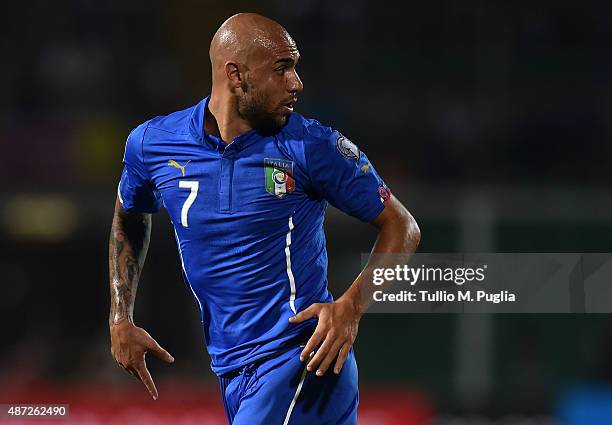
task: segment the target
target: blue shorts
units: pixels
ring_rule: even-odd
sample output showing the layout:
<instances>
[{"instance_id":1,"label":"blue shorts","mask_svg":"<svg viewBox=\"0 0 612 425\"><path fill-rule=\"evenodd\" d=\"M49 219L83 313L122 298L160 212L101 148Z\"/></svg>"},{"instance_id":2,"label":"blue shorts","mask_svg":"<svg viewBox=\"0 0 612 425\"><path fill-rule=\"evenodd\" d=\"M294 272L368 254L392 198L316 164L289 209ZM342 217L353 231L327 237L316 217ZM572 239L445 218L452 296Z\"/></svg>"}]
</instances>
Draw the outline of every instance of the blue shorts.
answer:
<instances>
[{"instance_id":1,"label":"blue shorts","mask_svg":"<svg viewBox=\"0 0 612 425\"><path fill-rule=\"evenodd\" d=\"M317 377L314 372L306 372L306 362L301 362L299 356L304 346L298 346L274 357L243 367L237 371L219 376L221 393L228 421L232 425L355 425L357 421L357 410L359 401L358 384L358 370L352 348L339 375L333 373L334 360L323 377Z\"/></svg>"}]
</instances>

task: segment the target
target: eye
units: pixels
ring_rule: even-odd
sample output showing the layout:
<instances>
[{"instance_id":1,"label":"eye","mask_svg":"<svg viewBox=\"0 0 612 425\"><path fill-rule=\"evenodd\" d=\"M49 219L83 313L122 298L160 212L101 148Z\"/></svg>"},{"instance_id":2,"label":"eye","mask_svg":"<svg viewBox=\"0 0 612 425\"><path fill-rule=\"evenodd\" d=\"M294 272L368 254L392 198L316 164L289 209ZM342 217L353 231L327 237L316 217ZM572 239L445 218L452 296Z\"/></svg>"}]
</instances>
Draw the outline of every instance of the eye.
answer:
<instances>
[{"instance_id":1,"label":"eye","mask_svg":"<svg viewBox=\"0 0 612 425\"><path fill-rule=\"evenodd\" d=\"M284 73L287 68L286 66L282 66L277 68L276 67L275 72L280 75L284 74Z\"/></svg>"}]
</instances>

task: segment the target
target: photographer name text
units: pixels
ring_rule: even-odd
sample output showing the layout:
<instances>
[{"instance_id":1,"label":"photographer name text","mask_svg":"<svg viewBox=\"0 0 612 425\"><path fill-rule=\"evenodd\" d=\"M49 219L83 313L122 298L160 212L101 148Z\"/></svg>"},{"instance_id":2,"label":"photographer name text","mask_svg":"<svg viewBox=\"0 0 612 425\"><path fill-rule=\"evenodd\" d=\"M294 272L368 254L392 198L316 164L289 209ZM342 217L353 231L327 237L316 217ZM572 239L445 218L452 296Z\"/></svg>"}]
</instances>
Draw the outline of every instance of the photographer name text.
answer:
<instances>
[{"instance_id":1,"label":"photographer name text","mask_svg":"<svg viewBox=\"0 0 612 425\"><path fill-rule=\"evenodd\" d=\"M403 290L391 292L386 292L382 290L376 290L371 294L374 302L407 302L411 303L428 302L477 302L498 304L502 303L511 303L516 301L516 295L513 291L502 290L495 292L486 291L481 289L457 289L467 283L483 284L485 280L487 264L477 267L434 267L422 265L418 267L410 267L406 265L400 265L390 268L374 268L372 282L375 287L396 282L411 285L411 290ZM455 285L456 290L434 289L434 284ZM427 283L430 288L417 290L412 288L418 283Z\"/></svg>"}]
</instances>

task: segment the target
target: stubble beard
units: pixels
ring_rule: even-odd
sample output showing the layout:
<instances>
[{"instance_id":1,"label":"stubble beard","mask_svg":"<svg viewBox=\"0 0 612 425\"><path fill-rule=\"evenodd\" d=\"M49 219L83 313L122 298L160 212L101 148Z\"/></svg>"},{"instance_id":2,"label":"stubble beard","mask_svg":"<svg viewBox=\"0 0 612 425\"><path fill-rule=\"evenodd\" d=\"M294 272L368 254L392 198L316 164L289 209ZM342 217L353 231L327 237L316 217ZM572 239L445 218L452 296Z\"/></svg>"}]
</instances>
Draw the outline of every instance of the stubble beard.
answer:
<instances>
[{"instance_id":1,"label":"stubble beard","mask_svg":"<svg viewBox=\"0 0 612 425\"><path fill-rule=\"evenodd\" d=\"M277 118L266 109L266 98L261 93L247 82L243 88L244 95L238 99L238 112L242 118L246 120L250 125L253 128L264 134L272 134L277 132L286 122L286 117L281 118Z\"/></svg>"}]
</instances>

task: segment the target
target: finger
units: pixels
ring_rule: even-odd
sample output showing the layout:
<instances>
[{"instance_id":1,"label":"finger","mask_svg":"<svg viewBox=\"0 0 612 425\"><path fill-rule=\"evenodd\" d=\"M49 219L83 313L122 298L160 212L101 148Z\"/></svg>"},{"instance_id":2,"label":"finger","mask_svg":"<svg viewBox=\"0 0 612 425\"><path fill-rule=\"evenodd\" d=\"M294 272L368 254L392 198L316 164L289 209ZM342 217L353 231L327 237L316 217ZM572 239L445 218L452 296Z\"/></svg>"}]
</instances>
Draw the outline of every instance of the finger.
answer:
<instances>
[{"instance_id":1,"label":"finger","mask_svg":"<svg viewBox=\"0 0 612 425\"><path fill-rule=\"evenodd\" d=\"M339 351L343 344L342 340L336 340L319 366L316 373L317 376L323 376L326 372L329 366L336 357Z\"/></svg>"},{"instance_id":2,"label":"finger","mask_svg":"<svg viewBox=\"0 0 612 425\"><path fill-rule=\"evenodd\" d=\"M343 366L343 365L347 358L350 349L350 345L345 343L342 347L338 355L338 358L335 365L334 372L335 374L339 374Z\"/></svg>"},{"instance_id":3,"label":"finger","mask_svg":"<svg viewBox=\"0 0 612 425\"><path fill-rule=\"evenodd\" d=\"M141 380L137 373L136 373L134 369L126 367L124 367L125 370L133 376L137 378L139 380Z\"/></svg>"},{"instance_id":4,"label":"finger","mask_svg":"<svg viewBox=\"0 0 612 425\"><path fill-rule=\"evenodd\" d=\"M321 341L323 339L324 333L322 329L319 329L319 325L317 327L305 346L300 355L300 361L304 361L309 358L311 353L314 351Z\"/></svg>"},{"instance_id":5,"label":"finger","mask_svg":"<svg viewBox=\"0 0 612 425\"><path fill-rule=\"evenodd\" d=\"M317 367L327 354L330 349L333 345L335 341L334 337L328 333L323 342L317 351L315 355L308 364L307 369L309 371L314 371Z\"/></svg>"},{"instance_id":6,"label":"finger","mask_svg":"<svg viewBox=\"0 0 612 425\"><path fill-rule=\"evenodd\" d=\"M141 366L136 369L136 372L154 400L157 400L158 396L158 393L152 378L144 362Z\"/></svg>"},{"instance_id":7,"label":"finger","mask_svg":"<svg viewBox=\"0 0 612 425\"><path fill-rule=\"evenodd\" d=\"M299 323L309 319L313 317L317 316L320 310L321 306L318 302L310 306L304 310L289 318L290 323Z\"/></svg>"},{"instance_id":8,"label":"finger","mask_svg":"<svg viewBox=\"0 0 612 425\"><path fill-rule=\"evenodd\" d=\"M150 351L157 357L161 360L168 363L173 363L175 359L174 358L169 352L164 349L153 339L151 339L151 342L148 347L149 351Z\"/></svg>"}]
</instances>

